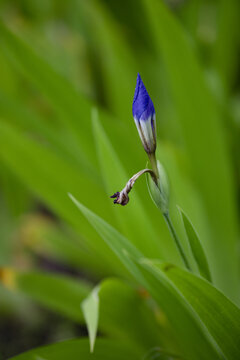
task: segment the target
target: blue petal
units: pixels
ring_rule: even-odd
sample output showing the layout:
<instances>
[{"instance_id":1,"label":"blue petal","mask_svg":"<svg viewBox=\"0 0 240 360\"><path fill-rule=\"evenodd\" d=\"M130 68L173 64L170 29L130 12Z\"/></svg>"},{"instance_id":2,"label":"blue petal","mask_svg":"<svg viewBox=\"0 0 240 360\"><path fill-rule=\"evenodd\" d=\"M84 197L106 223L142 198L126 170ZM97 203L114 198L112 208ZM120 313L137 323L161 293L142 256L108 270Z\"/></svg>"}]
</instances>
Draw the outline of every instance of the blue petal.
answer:
<instances>
[{"instance_id":1,"label":"blue petal","mask_svg":"<svg viewBox=\"0 0 240 360\"><path fill-rule=\"evenodd\" d=\"M155 114L155 111L153 103L147 91L139 74L138 73L136 87L134 96L132 108L133 116L135 118L138 120L142 120L146 121L147 120Z\"/></svg>"}]
</instances>

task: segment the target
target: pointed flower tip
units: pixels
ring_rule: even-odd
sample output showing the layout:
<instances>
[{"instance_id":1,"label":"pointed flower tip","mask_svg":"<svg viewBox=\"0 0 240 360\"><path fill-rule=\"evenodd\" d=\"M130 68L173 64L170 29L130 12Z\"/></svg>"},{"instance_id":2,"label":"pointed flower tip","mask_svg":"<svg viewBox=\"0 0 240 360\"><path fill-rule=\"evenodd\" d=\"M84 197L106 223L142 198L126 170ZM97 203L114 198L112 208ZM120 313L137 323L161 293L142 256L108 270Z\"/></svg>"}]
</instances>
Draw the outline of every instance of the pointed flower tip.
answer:
<instances>
[{"instance_id":1,"label":"pointed flower tip","mask_svg":"<svg viewBox=\"0 0 240 360\"><path fill-rule=\"evenodd\" d=\"M133 117L137 118L138 120L143 119L141 120L146 120L151 116L155 115L155 111L153 103L148 93L139 73L138 73L136 85L133 102L132 109L133 113Z\"/></svg>"},{"instance_id":2,"label":"pointed flower tip","mask_svg":"<svg viewBox=\"0 0 240 360\"><path fill-rule=\"evenodd\" d=\"M153 103L148 93L139 73L138 73L136 86L134 96L132 108L133 115L140 137L146 152L151 153L155 152L156 146L156 128L155 111Z\"/></svg>"}]
</instances>

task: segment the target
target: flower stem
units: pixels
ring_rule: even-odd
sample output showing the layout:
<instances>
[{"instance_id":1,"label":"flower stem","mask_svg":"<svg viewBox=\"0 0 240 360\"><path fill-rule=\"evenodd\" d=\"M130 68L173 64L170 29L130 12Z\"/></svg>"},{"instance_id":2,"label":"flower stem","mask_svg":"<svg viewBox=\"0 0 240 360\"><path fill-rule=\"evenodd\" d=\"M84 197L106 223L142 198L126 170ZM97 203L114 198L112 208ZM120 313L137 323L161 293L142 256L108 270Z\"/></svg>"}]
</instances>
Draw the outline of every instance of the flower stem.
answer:
<instances>
[{"instance_id":1,"label":"flower stem","mask_svg":"<svg viewBox=\"0 0 240 360\"><path fill-rule=\"evenodd\" d=\"M170 217L169 214L170 213L164 213L163 215L173 239L174 239L176 245L184 263L187 269L191 271L191 267L190 266L183 248L179 239L176 232Z\"/></svg>"},{"instance_id":2,"label":"flower stem","mask_svg":"<svg viewBox=\"0 0 240 360\"><path fill-rule=\"evenodd\" d=\"M152 154L148 154L151 165L153 170L156 175L157 180L159 177L159 173L157 165L156 157L155 153L150 153Z\"/></svg>"}]
</instances>

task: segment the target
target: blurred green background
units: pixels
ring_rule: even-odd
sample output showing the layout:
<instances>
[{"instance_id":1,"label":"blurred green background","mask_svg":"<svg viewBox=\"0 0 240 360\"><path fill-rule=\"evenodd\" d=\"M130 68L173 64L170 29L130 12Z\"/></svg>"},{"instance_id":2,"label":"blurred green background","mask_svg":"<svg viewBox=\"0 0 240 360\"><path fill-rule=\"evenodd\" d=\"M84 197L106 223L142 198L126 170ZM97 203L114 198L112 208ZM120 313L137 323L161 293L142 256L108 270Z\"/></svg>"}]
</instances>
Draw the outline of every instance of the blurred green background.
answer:
<instances>
[{"instance_id":1,"label":"blurred green background","mask_svg":"<svg viewBox=\"0 0 240 360\"><path fill-rule=\"evenodd\" d=\"M1 270L3 283L13 291L0 287L0 356L4 359L35 346L86 334L85 326L44 308L44 302L36 294L37 304L27 296L27 286L17 285L15 278L19 272L39 271L68 275L93 285L108 275L125 275L122 265L100 241L98 236L69 200L67 193L71 193L87 206L122 232L146 255L181 264L180 259L162 218L150 200L144 179L139 182L131 195L131 201L126 208L114 207L109 196L124 185L128 178L146 165L147 160L137 134L131 112L131 107L137 74L139 72L154 103L157 115L158 157L167 169L171 185L171 202L173 218L188 252L182 225L175 209L176 202L189 214L203 242L216 285L235 302L239 304L239 215L240 163L240 111L239 34L240 4L238 0L173 0L165 1L55 0L0 0L0 256L1 268L10 272Z\"/></svg>"}]
</instances>

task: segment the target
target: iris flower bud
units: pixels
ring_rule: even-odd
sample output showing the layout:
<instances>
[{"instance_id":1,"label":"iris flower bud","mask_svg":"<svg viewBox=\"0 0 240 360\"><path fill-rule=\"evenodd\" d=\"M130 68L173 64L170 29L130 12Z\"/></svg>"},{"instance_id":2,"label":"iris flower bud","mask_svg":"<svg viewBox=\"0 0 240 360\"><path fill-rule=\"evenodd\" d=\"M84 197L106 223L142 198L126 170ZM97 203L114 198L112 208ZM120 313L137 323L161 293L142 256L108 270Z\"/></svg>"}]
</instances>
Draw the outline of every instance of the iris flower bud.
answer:
<instances>
[{"instance_id":1,"label":"iris flower bud","mask_svg":"<svg viewBox=\"0 0 240 360\"><path fill-rule=\"evenodd\" d=\"M137 127L138 132L145 150L149 154L154 154L156 149L156 119L154 106L152 101L147 91L139 74L138 74L135 92L133 101L132 110L135 123Z\"/></svg>"}]
</instances>

